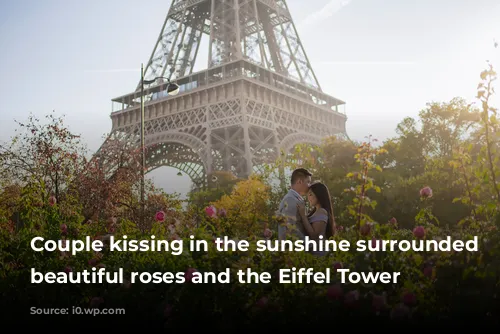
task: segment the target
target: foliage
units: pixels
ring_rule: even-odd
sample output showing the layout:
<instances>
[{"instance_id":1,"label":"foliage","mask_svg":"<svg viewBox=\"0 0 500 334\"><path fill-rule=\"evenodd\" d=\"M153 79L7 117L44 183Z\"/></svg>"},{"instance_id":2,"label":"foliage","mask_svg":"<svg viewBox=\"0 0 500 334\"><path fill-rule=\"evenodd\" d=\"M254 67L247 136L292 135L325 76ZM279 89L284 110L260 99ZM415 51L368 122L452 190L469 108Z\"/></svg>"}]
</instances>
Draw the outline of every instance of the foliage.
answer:
<instances>
[{"instance_id":1,"label":"foliage","mask_svg":"<svg viewBox=\"0 0 500 334\"><path fill-rule=\"evenodd\" d=\"M237 183L242 180L235 177L232 173L223 171L217 171L208 176L208 186L204 189L197 189L195 188L190 191L188 195L190 204L192 203L201 208L203 208L210 204L210 203L220 199L223 195L231 193L232 190Z\"/></svg>"},{"instance_id":2,"label":"foliage","mask_svg":"<svg viewBox=\"0 0 500 334\"><path fill-rule=\"evenodd\" d=\"M63 124L63 119L55 117L53 113L46 116L48 124L42 124L40 120L33 116L29 117L26 123L17 122L20 128L18 134L12 138L10 145L1 145L0 150L0 160L2 180L9 180L33 187L40 192L41 200L46 199L51 195L55 195L56 201L60 199L70 180L81 168L82 157L80 154L83 149L79 136L72 134Z\"/></svg>"},{"instance_id":3,"label":"foliage","mask_svg":"<svg viewBox=\"0 0 500 334\"><path fill-rule=\"evenodd\" d=\"M346 177L352 179L357 183L356 187L347 188L344 192L351 192L355 194L351 205L348 206L349 214L356 219L356 229L359 230L363 225L372 221L371 217L364 213L363 209L367 207L375 209L377 202L370 199L367 195L370 190L373 190L379 194L381 190L380 187L375 185L373 179L367 174L374 169L381 172L382 168L375 164L375 159L378 155L388 152L382 148L373 148L372 145L371 136L368 142L364 143L359 146L358 151L355 155L356 161L360 164L361 170L358 172L349 172Z\"/></svg>"},{"instance_id":4,"label":"foliage","mask_svg":"<svg viewBox=\"0 0 500 334\"><path fill-rule=\"evenodd\" d=\"M262 181L255 177L250 177L249 179L239 182L234 188L231 194L222 196L222 198L212 204L219 210L223 209L227 212L223 226L216 226L213 232L216 234L229 235L244 239L245 238L251 238L262 223L268 220L268 204L270 189ZM260 226L261 232L264 228Z\"/></svg>"}]
</instances>

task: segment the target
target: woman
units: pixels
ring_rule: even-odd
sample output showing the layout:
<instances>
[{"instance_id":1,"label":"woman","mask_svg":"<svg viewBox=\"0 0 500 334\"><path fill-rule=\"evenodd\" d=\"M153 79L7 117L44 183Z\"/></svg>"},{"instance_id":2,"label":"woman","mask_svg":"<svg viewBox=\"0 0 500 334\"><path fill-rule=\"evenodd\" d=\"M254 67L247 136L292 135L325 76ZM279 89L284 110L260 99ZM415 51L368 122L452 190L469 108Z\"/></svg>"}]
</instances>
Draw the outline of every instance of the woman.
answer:
<instances>
[{"instance_id":1,"label":"woman","mask_svg":"<svg viewBox=\"0 0 500 334\"><path fill-rule=\"evenodd\" d=\"M317 182L310 185L308 193L308 200L312 209L310 213L306 215L304 203L298 205L298 209L302 219L301 219L305 229L309 237L314 240L319 240L319 236L323 236L323 239L327 239L334 235L335 231L335 223L330 195L328 188L322 183Z\"/></svg>"}]
</instances>

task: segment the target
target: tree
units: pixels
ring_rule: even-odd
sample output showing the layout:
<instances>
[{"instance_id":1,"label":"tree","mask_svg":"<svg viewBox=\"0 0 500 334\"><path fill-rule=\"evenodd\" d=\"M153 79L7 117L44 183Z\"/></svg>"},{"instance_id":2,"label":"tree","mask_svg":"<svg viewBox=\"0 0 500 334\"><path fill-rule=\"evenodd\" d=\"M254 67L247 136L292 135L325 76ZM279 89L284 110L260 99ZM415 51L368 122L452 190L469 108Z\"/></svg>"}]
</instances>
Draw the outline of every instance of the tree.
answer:
<instances>
[{"instance_id":1,"label":"tree","mask_svg":"<svg viewBox=\"0 0 500 334\"><path fill-rule=\"evenodd\" d=\"M419 114L422 125L422 134L425 140L425 146L427 153L431 156L450 158L455 148L462 145L463 140L478 126L479 116L478 110L474 108L463 99L457 97L446 103L439 103L433 102L427 104L427 108L422 110Z\"/></svg>"},{"instance_id":2,"label":"tree","mask_svg":"<svg viewBox=\"0 0 500 334\"><path fill-rule=\"evenodd\" d=\"M239 182L243 180L238 178L230 172L226 171L216 171L209 175L208 176L208 187L204 189L197 189L193 188L189 193L188 196L190 204L202 208L206 207L210 203L219 200L223 195L231 193L235 186Z\"/></svg>"},{"instance_id":3,"label":"tree","mask_svg":"<svg viewBox=\"0 0 500 334\"><path fill-rule=\"evenodd\" d=\"M83 169L75 175L73 188L82 205L82 212L86 219L98 220L100 218L105 218L116 215L119 209L129 211L139 211L138 194L137 186L141 177L141 156L140 151L134 143L130 141L126 137L112 136L107 139L101 148L89 161L85 161Z\"/></svg>"},{"instance_id":4,"label":"tree","mask_svg":"<svg viewBox=\"0 0 500 334\"><path fill-rule=\"evenodd\" d=\"M58 203L63 200L62 195L75 175L82 169L84 159L85 149L80 140L79 136L73 134L66 128L62 117L56 117L54 112L46 116L47 123L43 124L38 118L30 115L26 123L16 122L20 128L9 144L0 145L0 177L4 180L9 180L24 187L28 186L35 190L37 199L43 203L47 202L49 196L53 195Z\"/></svg>"},{"instance_id":5,"label":"tree","mask_svg":"<svg viewBox=\"0 0 500 334\"><path fill-rule=\"evenodd\" d=\"M419 175L424 171L426 161L425 146L426 148L425 137L419 128L416 120L412 118L408 117L399 123L396 129L396 133L400 136L394 140L392 147L387 147L389 150L389 155L393 157L393 168L397 174L403 177L409 177ZM389 146L393 143L388 142L385 146Z\"/></svg>"}]
</instances>

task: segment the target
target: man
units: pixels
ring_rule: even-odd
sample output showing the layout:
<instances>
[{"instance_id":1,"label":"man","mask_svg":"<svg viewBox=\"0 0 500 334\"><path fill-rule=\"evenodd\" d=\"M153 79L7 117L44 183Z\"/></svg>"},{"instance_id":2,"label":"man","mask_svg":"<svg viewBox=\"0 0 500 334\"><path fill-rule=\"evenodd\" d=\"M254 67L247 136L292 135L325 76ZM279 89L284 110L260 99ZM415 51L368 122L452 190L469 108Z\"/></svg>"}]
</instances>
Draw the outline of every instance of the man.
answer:
<instances>
[{"instance_id":1,"label":"man","mask_svg":"<svg viewBox=\"0 0 500 334\"><path fill-rule=\"evenodd\" d=\"M287 227L282 225L278 226L278 236L279 240L283 240L287 239L287 235L293 234L300 239L304 240L306 235L297 206L298 203L304 203L303 196L307 194L312 175L309 171L303 168L300 168L293 171L291 178L291 188L282 200L279 206L279 212L285 217L287 225L291 227L287 229Z\"/></svg>"}]
</instances>

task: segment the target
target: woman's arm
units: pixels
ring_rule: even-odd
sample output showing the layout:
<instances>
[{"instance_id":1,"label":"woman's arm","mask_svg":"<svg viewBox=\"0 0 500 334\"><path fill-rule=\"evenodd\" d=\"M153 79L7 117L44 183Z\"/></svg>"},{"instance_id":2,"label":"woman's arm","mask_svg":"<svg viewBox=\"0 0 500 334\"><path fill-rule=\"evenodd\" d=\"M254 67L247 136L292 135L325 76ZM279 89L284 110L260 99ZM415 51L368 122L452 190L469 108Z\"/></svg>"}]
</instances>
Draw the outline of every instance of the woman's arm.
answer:
<instances>
[{"instance_id":1,"label":"woman's arm","mask_svg":"<svg viewBox=\"0 0 500 334\"><path fill-rule=\"evenodd\" d=\"M305 212L305 204L303 203L298 203L297 206L301 219L301 221L309 237L314 240L318 240L320 235L322 235L324 232L326 224L326 221L316 221L312 223L309 222L309 218L307 216Z\"/></svg>"},{"instance_id":2,"label":"woman's arm","mask_svg":"<svg viewBox=\"0 0 500 334\"><path fill-rule=\"evenodd\" d=\"M312 234L312 238L315 240L319 240L319 236L322 235L324 236L324 233L326 225L327 224L326 221L317 221L310 224L312 229L315 232Z\"/></svg>"}]
</instances>

